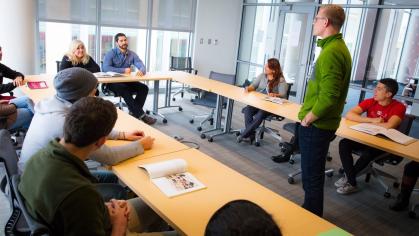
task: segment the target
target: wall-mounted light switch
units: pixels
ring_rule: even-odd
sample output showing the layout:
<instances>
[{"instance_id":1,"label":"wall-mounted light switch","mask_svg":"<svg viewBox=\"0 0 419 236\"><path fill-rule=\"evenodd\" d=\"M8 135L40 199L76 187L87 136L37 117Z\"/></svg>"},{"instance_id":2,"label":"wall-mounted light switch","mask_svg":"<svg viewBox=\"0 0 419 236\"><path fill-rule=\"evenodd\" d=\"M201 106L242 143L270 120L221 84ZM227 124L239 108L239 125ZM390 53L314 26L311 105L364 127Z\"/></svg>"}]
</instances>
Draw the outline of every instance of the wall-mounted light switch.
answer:
<instances>
[{"instance_id":1,"label":"wall-mounted light switch","mask_svg":"<svg viewBox=\"0 0 419 236\"><path fill-rule=\"evenodd\" d=\"M200 40L200 44L203 44L204 43L204 39L202 37Z\"/></svg>"},{"instance_id":2,"label":"wall-mounted light switch","mask_svg":"<svg viewBox=\"0 0 419 236\"><path fill-rule=\"evenodd\" d=\"M214 39L214 45L218 45L218 39Z\"/></svg>"},{"instance_id":3,"label":"wall-mounted light switch","mask_svg":"<svg viewBox=\"0 0 419 236\"><path fill-rule=\"evenodd\" d=\"M208 39L208 44L209 46L212 42L212 40L210 39Z\"/></svg>"}]
</instances>

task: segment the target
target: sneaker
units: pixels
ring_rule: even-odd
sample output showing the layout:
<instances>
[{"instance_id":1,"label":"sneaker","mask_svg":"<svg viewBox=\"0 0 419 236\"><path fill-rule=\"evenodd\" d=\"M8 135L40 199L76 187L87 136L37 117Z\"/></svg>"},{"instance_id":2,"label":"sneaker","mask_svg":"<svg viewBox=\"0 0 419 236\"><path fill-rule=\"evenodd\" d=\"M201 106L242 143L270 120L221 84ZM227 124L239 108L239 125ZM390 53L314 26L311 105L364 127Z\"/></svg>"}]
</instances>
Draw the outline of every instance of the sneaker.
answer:
<instances>
[{"instance_id":1,"label":"sneaker","mask_svg":"<svg viewBox=\"0 0 419 236\"><path fill-rule=\"evenodd\" d=\"M347 183L347 179L346 176L344 176L338 180L334 183L335 187L338 188L342 187Z\"/></svg>"},{"instance_id":2,"label":"sneaker","mask_svg":"<svg viewBox=\"0 0 419 236\"><path fill-rule=\"evenodd\" d=\"M337 189L337 193L345 195L348 194L356 192L360 189L357 188L357 186L352 186L348 181L344 186L340 187Z\"/></svg>"},{"instance_id":3,"label":"sneaker","mask_svg":"<svg viewBox=\"0 0 419 236\"><path fill-rule=\"evenodd\" d=\"M152 124L156 123L157 119L154 118L150 116L144 115L141 119L143 122L149 125L154 125Z\"/></svg>"}]
</instances>

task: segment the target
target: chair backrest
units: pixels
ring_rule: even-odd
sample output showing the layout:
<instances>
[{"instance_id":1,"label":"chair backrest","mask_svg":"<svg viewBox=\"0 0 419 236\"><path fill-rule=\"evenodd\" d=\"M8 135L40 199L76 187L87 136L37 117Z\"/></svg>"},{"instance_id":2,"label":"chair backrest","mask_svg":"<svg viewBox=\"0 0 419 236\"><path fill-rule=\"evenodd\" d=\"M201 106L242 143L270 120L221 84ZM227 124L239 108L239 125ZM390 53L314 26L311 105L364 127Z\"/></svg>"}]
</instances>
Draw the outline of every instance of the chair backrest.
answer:
<instances>
[{"instance_id":1,"label":"chair backrest","mask_svg":"<svg viewBox=\"0 0 419 236\"><path fill-rule=\"evenodd\" d=\"M191 62L191 57L177 57L171 56L170 70L175 71L186 71L190 73L192 73L193 67L192 69Z\"/></svg>"},{"instance_id":2,"label":"chair backrest","mask_svg":"<svg viewBox=\"0 0 419 236\"><path fill-rule=\"evenodd\" d=\"M49 229L46 225L32 217L29 213L26 207L24 198L23 197L20 193L18 189L18 186L20 182L20 175L13 175L12 178L12 184L14 193L18 202L20 208L23 214L31 232L31 236L39 236L43 235L46 236L51 234L50 230Z\"/></svg>"},{"instance_id":3,"label":"chair backrest","mask_svg":"<svg viewBox=\"0 0 419 236\"><path fill-rule=\"evenodd\" d=\"M229 84L230 84L234 85L235 83L236 76L233 74L228 74L220 73L212 71L211 70L209 77L211 79L222 82Z\"/></svg>"},{"instance_id":4,"label":"chair backrest","mask_svg":"<svg viewBox=\"0 0 419 236\"><path fill-rule=\"evenodd\" d=\"M286 93L286 97L284 97L288 100L290 95L291 89L291 88L293 85L293 83L288 83L287 82L288 86Z\"/></svg>"},{"instance_id":5,"label":"chair backrest","mask_svg":"<svg viewBox=\"0 0 419 236\"><path fill-rule=\"evenodd\" d=\"M58 61L56 61L56 67L58 73L60 71L60 67L61 61L56 60Z\"/></svg>"},{"instance_id":6,"label":"chair backrest","mask_svg":"<svg viewBox=\"0 0 419 236\"><path fill-rule=\"evenodd\" d=\"M405 114L404 118L398 128L398 132L399 131L407 135L408 135L412 126L413 122L416 118L414 115L406 114Z\"/></svg>"},{"instance_id":7,"label":"chair backrest","mask_svg":"<svg viewBox=\"0 0 419 236\"><path fill-rule=\"evenodd\" d=\"M6 170L6 174L5 177L7 181L3 187L2 185L2 190L5 190L6 184L8 183L11 190L11 181L10 179L12 175L18 174L18 167L17 165L18 161L18 157L13 145L10 132L9 131L5 129L1 129L0 132L0 162L3 162ZM8 196L10 201L12 201L12 196Z\"/></svg>"}]
</instances>

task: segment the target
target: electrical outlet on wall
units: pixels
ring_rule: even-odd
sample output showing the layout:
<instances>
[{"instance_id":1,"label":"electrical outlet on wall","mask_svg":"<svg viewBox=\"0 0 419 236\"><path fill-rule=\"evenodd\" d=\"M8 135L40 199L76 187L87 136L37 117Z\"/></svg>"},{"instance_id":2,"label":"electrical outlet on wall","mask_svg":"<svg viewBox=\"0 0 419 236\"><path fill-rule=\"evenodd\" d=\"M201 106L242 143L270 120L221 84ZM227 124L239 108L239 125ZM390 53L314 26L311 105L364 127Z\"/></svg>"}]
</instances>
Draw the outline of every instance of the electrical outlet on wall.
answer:
<instances>
[{"instance_id":1,"label":"electrical outlet on wall","mask_svg":"<svg viewBox=\"0 0 419 236\"><path fill-rule=\"evenodd\" d=\"M210 39L208 39L208 44L209 46L212 42L212 40Z\"/></svg>"},{"instance_id":2,"label":"electrical outlet on wall","mask_svg":"<svg viewBox=\"0 0 419 236\"><path fill-rule=\"evenodd\" d=\"M202 37L200 40L200 44L203 44L204 43L204 39Z\"/></svg>"},{"instance_id":3,"label":"electrical outlet on wall","mask_svg":"<svg viewBox=\"0 0 419 236\"><path fill-rule=\"evenodd\" d=\"M218 45L218 39L214 39L214 45Z\"/></svg>"}]
</instances>

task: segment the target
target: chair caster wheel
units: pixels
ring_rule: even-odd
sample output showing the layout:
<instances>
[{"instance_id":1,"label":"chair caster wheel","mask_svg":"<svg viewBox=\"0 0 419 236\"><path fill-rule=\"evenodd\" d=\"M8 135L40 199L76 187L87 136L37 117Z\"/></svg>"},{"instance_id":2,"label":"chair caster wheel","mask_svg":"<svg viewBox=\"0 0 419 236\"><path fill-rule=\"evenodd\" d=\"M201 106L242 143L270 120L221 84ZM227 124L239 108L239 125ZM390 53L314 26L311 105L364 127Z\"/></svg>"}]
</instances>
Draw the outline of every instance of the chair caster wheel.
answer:
<instances>
[{"instance_id":1,"label":"chair caster wheel","mask_svg":"<svg viewBox=\"0 0 419 236\"><path fill-rule=\"evenodd\" d=\"M326 159L326 160L330 162L332 159L332 157L331 156L327 156Z\"/></svg>"},{"instance_id":2,"label":"chair caster wheel","mask_svg":"<svg viewBox=\"0 0 419 236\"><path fill-rule=\"evenodd\" d=\"M408 214L410 218L415 219L416 217L416 213L413 211L409 211Z\"/></svg>"},{"instance_id":3,"label":"chair caster wheel","mask_svg":"<svg viewBox=\"0 0 419 236\"><path fill-rule=\"evenodd\" d=\"M199 131L202 131L202 127L197 127L198 132Z\"/></svg>"},{"instance_id":4,"label":"chair caster wheel","mask_svg":"<svg viewBox=\"0 0 419 236\"><path fill-rule=\"evenodd\" d=\"M295 182L293 177L288 177L288 183L290 184L294 184Z\"/></svg>"},{"instance_id":5,"label":"chair caster wheel","mask_svg":"<svg viewBox=\"0 0 419 236\"><path fill-rule=\"evenodd\" d=\"M289 164L293 165L295 162L295 160L291 159L287 162L289 162Z\"/></svg>"},{"instance_id":6,"label":"chair caster wheel","mask_svg":"<svg viewBox=\"0 0 419 236\"><path fill-rule=\"evenodd\" d=\"M167 119L163 119L162 121L165 125L167 123Z\"/></svg>"},{"instance_id":7,"label":"chair caster wheel","mask_svg":"<svg viewBox=\"0 0 419 236\"><path fill-rule=\"evenodd\" d=\"M176 97L175 99L173 96L172 101L176 101Z\"/></svg>"},{"instance_id":8,"label":"chair caster wheel","mask_svg":"<svg viewBox=\"0 0 419 236\"><path fill-rule=\"evenodd\" d=\"M178 108L179 111L183 111L183 108L181 107Z\"/></svg>"},{"instance_id":9,"label":"chair caster wheel","mask_svg":"<svg viewBox=\"0 0 419 236\"><path fill-rule=\"evenodd\" d=\"M255 146L259 147L260 146L260 142L255 142Z\"/></svg>"},{"instance_id":10,"label":"chair caster wheel","mask_svg":"<svg viewBox=\"0 0 419 236\"><path fill-rule=\"evenodd\" d=\"M208 142L213 142L213 138L211 136L209 139L208 137Z\"/></svg>"},{"instance_id":11,"label":"chair caster wheel","mask_svg":"<svg viewBox=\"0 0 419 236\"><path fill-rule=\"evenodd\" d=\"M188 121L190 122L188 123L193 124L194 122L194 120L192 119Z\"/></svg>"},{"instance_id":12,"label":"chair caster wheel","mask_svg":"<svg viewBox=\"0 0 419 236\"><path fill-rule=\"evenodd\" d=\"M146 114L149 115L150 113L150 111L148 110L146 110Z\"/></svg>"},{"instance_id":13,"label":"chair caster wheel","mask_svg":"<svg viewBox=\"0 0 419 236\"><path fill-rule=\"evenodd\" d=\"M392 195L388 192L385 192L384 195L385 198L390 198L391 196Z\"/></svg>"},{"instance_id":14,"label":"chair caster wheel","mask_svg":"<svg viewBox=\"0 0 419 236\"><path fill-rule=\"evenodd\" d=\"M344 169L343 168L339 168L338 172L340 173L338 174L343 174L344 173Z\"/></svg>"},{"instance_id":15,"label":"chair caster wheel","mask_svg":"<svg viewBox=\"0 0 419 236\"><path fill-rule=\"evenodd\" d=\"M240 132L235 132L236 137L238 137L240 134Z\"/></svg>"},{"instance_id":16,"label":"chair caster wheel","mask_svg":"<svg viewBox=\"0 0 419 236\"><path fill-rule=\"evenodd\" d=\"M396 182L394 182L393 185L394 188L398 188L400 185L400 183Z\"/></svg>"},{"instance_id":17,"label":"chair caster wheel","mask_svg":"<svg viewBox=\"0 0 419 236\"><path fill-rule=\"evenodd\" d=\"M200 135L201 139L205 139L206 137L206 135L204 134L202 134Z\"/></svg>"}]
</instances>

